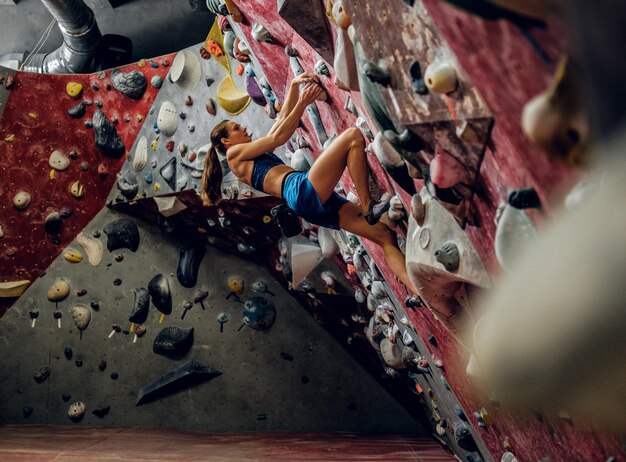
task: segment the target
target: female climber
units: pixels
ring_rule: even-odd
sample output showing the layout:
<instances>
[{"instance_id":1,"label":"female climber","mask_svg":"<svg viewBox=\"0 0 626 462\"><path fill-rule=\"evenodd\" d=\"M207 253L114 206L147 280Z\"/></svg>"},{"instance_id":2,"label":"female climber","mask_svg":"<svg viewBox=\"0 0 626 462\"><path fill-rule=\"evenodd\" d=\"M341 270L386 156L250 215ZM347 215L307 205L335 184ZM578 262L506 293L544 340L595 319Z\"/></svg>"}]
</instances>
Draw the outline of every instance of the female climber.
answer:
<instances>
[{"instance_id":1,"label":"female climber","mask_svg":"<svg viewBox=\"0 0 626 462\"><path fill-rule=\"evenodd\" d=\"M370 240L382 247L388 265L406 286L417 293L407 275L404 256L398 247L394 233L379 220L389 206L389 201L373 201L368 186L368 168L363 137L357 128L348 129L338 136L314 163L308 172L299 172L284 164L272 151L288 141L294 133L307 106L315 101L324 91L318 83L314 74L304 73L294 79L291 83L279 117L266 136L253 140L245 127L231 120L224 120L213 128L210 138L212 145L206 157L202 179L201 196L204 205L216 205L221 199L221 186L223 175L217 152L225 155L231 171L243 182L258 190L283 199L296 214L312 223L334 229L342 229ZM362 209L334 192L346 166L353 181Z\"/></svg>"}]
</instances>

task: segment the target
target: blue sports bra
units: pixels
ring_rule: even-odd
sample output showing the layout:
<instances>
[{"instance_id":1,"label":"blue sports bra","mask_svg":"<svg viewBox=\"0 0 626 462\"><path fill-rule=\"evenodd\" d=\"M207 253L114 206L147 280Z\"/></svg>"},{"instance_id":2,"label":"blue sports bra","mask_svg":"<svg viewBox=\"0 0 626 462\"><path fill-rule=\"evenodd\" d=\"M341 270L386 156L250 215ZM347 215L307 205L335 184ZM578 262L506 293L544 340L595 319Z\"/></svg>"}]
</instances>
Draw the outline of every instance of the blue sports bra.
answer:
<instances>
[{"instance_id":1,"label":"blue sports bra","mask_svg":"<svg viewBox=\"0 0 626 462\"><path fill-rule=\"evenodd\" d=\"M284 165L284 162L276 155L272 152L266 152L255 158L254 160L252 175L252 187L257 190L263 192L264 179L271 168L278 165Z\"/></svg>"}]
</instances>

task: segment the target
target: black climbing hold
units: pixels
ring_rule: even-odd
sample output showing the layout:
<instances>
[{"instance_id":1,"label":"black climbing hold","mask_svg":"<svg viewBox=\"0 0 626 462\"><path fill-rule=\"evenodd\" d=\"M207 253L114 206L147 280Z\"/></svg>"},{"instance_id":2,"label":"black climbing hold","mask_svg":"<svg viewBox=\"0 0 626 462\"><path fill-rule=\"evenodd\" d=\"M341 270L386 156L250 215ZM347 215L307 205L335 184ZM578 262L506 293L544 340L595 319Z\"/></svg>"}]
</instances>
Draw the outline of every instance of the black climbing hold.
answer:
<instances>
[{"instance_id":1,"label":"black climbing hold","mask_svg":"<svg viewBox=\"0 0 626 462\"><path fill-rule=\"evenodd\" d=\"M176 368L140 389L137 395L136 406L140 405L171 394L179 390L193 386L212 378L219 376L223 373L218 370L200 363L194 360L190 361Z\"/></svg>"},{"instance_id":2,"label":"black climbing hold","mask_svg":"<svg viewBox=\"0 0 626 462\"><path fill-rule=\"evenodd\" d=\"M382 67L370 61L366 61L362 68L363 73L373 82L377 83L384 86L388 86L391 82L391 78L388 71Z\"/></svg>"},{"instance_id":3,"label":"black climbing hold","mask_svg":"<svg viewBox=\"0 0 626 462\"><path fill-rule=\"evenodd\" d=\"M97 147L106 155L113 158L120 158L125 152L125 147L122 140L118 134L115 128L101 110L97 109L94 113L92 121L95 132L95 142Z\"/></svg>"},{"instance_id":4,"label":"black climbing hold","mask_svg":"<svg viewBox=\"0 0 626 462\"><path fill-rule=\"evenodd\" d=\"M409 72L411 76L412 83L412 87L415 92L422 95L428 94L428 89L424 82L422 73L419 61L415 60L409 65Z\"/></svg>"},{"instance_id":5,"label":"black climbing hold","mask_svg":"<svg viewBox=\"0 0 626 462\"><path fill-rule=\"evenodd\" d=\"M478 450L476 443L473 437L470 432L469 426L465 422L461 421L457 421L454 425L454 437L457 443L461 448L467 450L465 451L473 452Z\"/></svg>"},{"instance_id":6,"label":"black climbing hold","mask_svg":"<svg viewBox=\"0 0 626 462\"><path fill-rule=\"evenodd\" d=\"M459 254L458 247L453 242L449 241L444 243L441 248L435 251L434 255L437 261L443 265L447 271L454 272L458 269L459 265Z\"/></svg>"},{"instance_id":7,"label":"black climbing hold","mask_svg":"<svg viewBox=\"0 0 626 462\"><path fill-rule=\"evenodd\" d=\"M141 99L147 88L147 81L143 73L136 70L128 73L124 73L114 69L111 74L111 80L113 87L130 98L138 100Z\"/></svg>"},{"instance_id":8,"label":"black climbing hold","mask_svg":"<svg viewBox=\"0 0 626 462\"><path fill-rule=\"evenodd\" d=\"M116 278L115 280L114 278L113 284L116 286L118 286L122 284L122 280L118 278Z\"/></svg>"},{"instance_id":9,"label":"black climbing hold","mask_svg":"<svg viewBox=\"0 0 626 462\"><path fill-rule=\"evenodd\" d=\"M283 352L280 353L281 358L288 361L292 361L294 360L293 356L292 356L287 353Z\"/></svg>"},{"instance_id":10,"label":"black climbing hold","mask_svg":"<svg viewBox=\"0 0 626 462\"><path fill-rule=\"evenodd\" d=\"M39 370L33 373L34 378L37 383L41 383L46 380L49 376L51 372L51 368L48 366L44 366Z\"/></svg>"},{"instance_id":11,"label":"black climbing hold","mask_svg":"<svg viewBox=\"0 0 626 462\"><path fill-rule=\"evenodd\" d=\"M73 351L71 347L68 346L64 348L64 353L65 357L69 360L71 360L73 356Z\"/></svg>"},{"instance_id":12,"label":"black climbing hold","mask_svg":"<svg viewBox=\"0 0 626 462\"><path fill-rule=\"evenodd\" d=\"M105 360L101 360L98 365L98 367L100 371L104 371L105 370L107 366L107 362Z\"/></svg>"},{"instance_id":13,"label":"black climbing hold","mask_svg":"<svg viewBox=\"0 0 626 462\"><path fill-rule=\"evenodd\" d=\"M112 372L110 375L111 379L113 380L117 380L119 378L119 374L116 372Z\"/></svg>"},{"instance_id":14,"label":"black climbing hold","mask_svg":"<svg viewBox=\"0 0 626 462\"><path fill-rule=\"evenodd\" d=\"M110 406L105 406L99 405L96 409L92 411L92 414L101 419L105 417L109 412L110 410Z\"/></svg>"},{"instance_id":15,"label":"black climbing hold","mask_svg":"<svg viewBox=\"0 0 626 462\"><path fill-rule=\"evenodd\" d=\"M23 407L23 417L26 418L27 418L32 414L34 410L32 406L27 405Z\"/></svg>"},{"instance_id":16,"label":"black climbing hold","mask_svg":"<svg viewBox=\"0 0 626 462\"><path fill-rule=\"evenodd\" d=\"M56 212L51 212L53 213L48 214L44 222L44 229L46 233L51 234L57 234L61 228L62 222L60 213Z\"/></svg>"},{"instance_id":17,"label":"black climbing hold","mask_svg":"<svg viewBox=\"0 0 626 462\"><path fill-rule=\"evenodd\" d=\"M130 200L134 199L137 195L139 189L139 185L137 177L131 170L126 170L125 172L117 174L117 180L116 184L118 189L122 195L126 198Z\"/></svg>"},{"instance_id":18,"label":"black climbing hold","mask_svg":"<svg viewBox=\"0 0 626 462\"><path fill-rule=\"evenodd\" d=\"M71 398L71 395L69 394L62 394L62 398L64 402L68 402Z\"/></svg>"},{"instance_id":19,"label":"black climbing hold","mask_svg":"<svg viewBox=\"0 0 626 462\"><path fill-rule=\"evenodd\" d=\"M158 274L149 282L148 289L152 302L159 311L164 314L167 315L171 314L172 308L172 297L168 278L162 274Z\"/></svg>"},{"instance_id":20,"label":"black climbing hold","mask_svg":"<svg viewBox=\"0 0 626 462\"><path fill-rule=\"evenodd\" d=\"M149 309L150 299L148 291L144 288L139 288L134 290L134 297L133 310L131 314L128 318L130 322L137 324L143 324L146 320L148 315Z\"/></svg>"},{"instance_id":21,"label":"black climbing hold","mask_svg":"<svg viewBox=\"0 0 626 462\"><path fill-rule=\"evenodd\" d=\"M101 233L97 230L93 232L92 235L95 238L99 238L101 235Z\"/></svg>"},{"instance_id":22,"label":"black climbing hold","mask_svg":"<svg viewBox=\"0 0 626 462\"><path fill-rule=\"evenodd\" d=\"M90 303L91 308L95 310L99 310L100 306L98 301L94 300L93 299Z\"/></svg>"},{"instance_id":23,"label":"black climbing hold","mask_svg":"<svg viewBox=\"0 0 626 462\"><path fill-rule=\"evenodd\" d=\"M105 226L104 231L107 235L107 248L110 252L122 248L127 248L135 253L139 245L140 238L137 226L133 221L127 218L121 218L109 223Z\"/></svg>"},{"instance_id":24,"label":"black climbing hold","mask_svg":"<svg viewBox=\"0 0 626 462\"><path fill-rule=\"evenodd\" d=\"M83 102L79 102L79 103L74 106L73 106L67 110L68 113L72 118L79 119L85 115L86 109L86 108Z\"/></svg>"},{"instance_id":25,"label":"black climbing hold","mask_svg":"<svg viewBox=\"0 0 626 462\"><path fill-rule=\"evenodd\" d=\"M76 360L75 362L76 366L80 368L81 367L83 366L83 360Z\"/></svg>"},{"instance_id":26,"label":"black climbing hold","mask_svg":"<svg viewBox=\"0 0 626 462\"><path fill-rule=\"evenodd\" d=\"M386 140L397 150L411 152L418 152L424 149L425 144L421 137L408 128L403 129L399 134L393 130L385 130L383 134Z\"/></svg>"},{"instance_id":27,"label":"black climbing hold","mask_svg":"<svg viewBox=\"0 0 626 462\"><path fill-rule=\"evenodd\" d=\"M244 308L242 314L244 322L249 327L256 330L262 330L269 329L274 323L276 316L276 310L272 301L264 297L257 296L249 298L244 304Z\"/></svg>"},{"instance_id":28,"label":"black climbing hold","mask_svg":"<svg viewBox=\"0 0 626 462\"><path fill-rule=\"evenodd\" d=\"M170 357L182 357L191 349L193 342L193 334L194 328L181 328L174 326L169 326L162 329L155 338L153 345L153 351L154 353Z\"/></svg>"},{"instance_id":29,"label":"black climbing hold","mask_svg":"<svg viewBox=\"0 0 626 462\"><path fill-rule=\"evenodd\" d=\"M60 209L59 214L62 217L60 218L66 219L73 215L73 210L72 208L68 206L65 206Z\"/></svg>"},{"instance_id":30,"label":"black climbing hold","mask_svg":"<svg viewBox=\"0 0 626 462\"><path fill-rule=\"evenodd\" d=\"M309 377L305 375L302 375L301 378L301 382L304 384L308 384L310 381Z\"/></svg>"},{"instance_id":31,"label":"black climbing hold","mask_svg":"<svg viewBox=\"0 0 626 462\"><path fill-rule=\"evenodd\" d=\"M181 248L177 272L177 277L180 283L183 287L190 288L196 286L198 274L200 264L206 252L206 248L204 244L199 244L189 247Z\"/></svg>"},{"instance_id":32,"label":"black climbing hold","mask_svg":"<svg viewBox=\"0 0 626 462\"><path fill-rule=\"evenodd\" d=\"M438 344L436 337L432 334L430 334L428 338L428 342L434 346L437 346Z\"/></svg>"},{"instance_id":33,"label":"black climbing hold","mask_svg":"<svg viewBox=\"0 0 626 462\"><path fill-rule=\"evenodd\" d=\"M130 333L131 332L127 329L123 329L125 330L122 330L122 333L125 335L129 335Z\"/></svg>"},{"instance_id":34,"label":"black climbing hold","mask_svg":"<svg viewBox=\"0 0 626 462\"><path fill-rule=\"evenodd\" d=\"M507 200L509 205L513 207L518 209L537 208L541 208L541 202L539 197L537 193L533 187L527 187L529 188L518 189L509 191Z\"/></svg>"}]
</instances>

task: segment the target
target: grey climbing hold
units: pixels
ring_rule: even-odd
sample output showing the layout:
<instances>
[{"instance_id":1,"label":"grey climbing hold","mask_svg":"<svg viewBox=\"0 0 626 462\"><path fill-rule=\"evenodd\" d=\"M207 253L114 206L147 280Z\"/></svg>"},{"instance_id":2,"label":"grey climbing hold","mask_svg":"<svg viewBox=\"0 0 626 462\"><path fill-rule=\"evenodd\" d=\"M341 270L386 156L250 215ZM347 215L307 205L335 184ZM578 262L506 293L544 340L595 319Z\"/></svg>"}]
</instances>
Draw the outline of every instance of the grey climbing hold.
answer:
<instances>
[{"instance_id":1,"label":"grey climbing hold","mask_svg":"<svg viewBox=\"0 0 626 462\"><path fill-rule=\"evenodd\" d=\"M162 77L158 75L154 75L151 79L151 81L150 82L153 87L158 89L161 88L163 81Z\"/></svg>"},{"instance_id":2,"label":"grey climbing hold","mask_svg":"<svg viewBox=\"0 0 626 462\"><path fill-rule=\"evenodd\" d=\"M155 338L153 345L153 351L154 353L170 357L182 357L191 349L193 342L193 334L194 328L182 328L174 326L169 326L162 329Z\"/></svg>"},{"instance_id":3,"label":"grey climbing hold","mask_svg":"<svg viewBox=\"0 0 626 462\"><path fill-rule=\"evenodd\" d=\"M391 78L387 69L374 63L370 61L366 61L362 67L362 72L373 82L377 83L386 87L391 84Z\"/></svg>"},{"instance_id":4,"label":"grey climbing hold","mask_svg":"<svg viewBox=\"0 0 626 462\"><path fill-rule=\"evenodd\" d=\"M137 100L141 99L147 88L147 82L145 76L140 71L136 70L128 73L124 73L114 69L111 74L111 80L114 88L129 97Z\"/></svg>"},{"instance_id":5,"label":"grey climbing hold","mask_svg":"<svg viewBox=\"0 0 626 462\"><path fill-rule=\"evenodd\" d=\"M440 249L436 250L434 254L437 261L445 267L447 271L451 272L455 272L459 267L459 253L458 248L455 243L449 241L444 243Z\"/></svg>"},{"instance_id":6,"label":"grey climbing hold","mask_svg":"<svg viewBox=\"0 0 626 462\"><path fill-rule=\"evenodd\" d=\"M159 171L161 175L170 188L174 191L176 191L176 186L177 164L176 157L172 157Z\"/></svg>"},{"instance_id":7,"label":"grey climbing hold","mask_svg":"<svg viewBox=\"0 0 626 462\"><path fill-rule=\"evenodd\" d=\"M119 172L117 175L117 187L121 194L125 197L130 200L134 199L137 195L139 189L139 185L138 180L135 174L131 170L127 170L124 172Z\"/></svg>"},{"instance_id":8,"label":"grey climbing hold","mask_svg":"<svg viewBox=\"0 0 626 462\"><path fill-rule=\"evenodd\" d=\"M476 443L473 437L470 432L469 426L465 422L461 421L457 421L454 425L454 437L458 445L463 449L467 451L473 452L478 450Z\"/></svg>"},{"instance_id":9,"label":"grey climbing hold","mask_svg":"<svg viewBox=\"0 0 626 462\"><path fill-rule=\"evenodd\" d=\"M182 389L187 388L218 376L222 374L222 372L214 368L202 364L194 360L192 360L174 369L145 386L140 389L137 394L136 406L167 396Z\"/></svg>"},{"instance_id":10,"label":"grey climbing hold","mask_svg":"<svg viewBox=\"0 0 626 462\"><path fill-rule=\"evenodd\" d=\"M49 376L51 372L51 368L49 366L45 366L34 372L33 375L34 378L37 383L41 383L46 380Z\"/></svg>"},{"instance_id":11,"label":"grey climbing hold","mask_svg":"<svg viewBox=\"0 0 626 462\"><path fill-rule=\"evenodd\" d=\"M72 118L79 119L85 115L86 109L86 108L83 102L81 102L73 106L67 110L68 113Z\"/></svg>"},{"instance_id":12,"label":"grey climbing hold","mask_svg":"<svg viewBox=\"0 0 626 462\"><path fill-rule=\"evenodd\" d=\"M121 218L109 223L104 227L104 231L107 236L107 248L110 252L122 248L126 248L134 252L136 251L139 245L140 238L137 226L133 221L127 218Z\"/></svg>"},{"instance_id":13,"label":"grey climbing hold","mask_svg":"<svg viewBox=\"0 0 626 462\"><path fill-rule=\"evenodd\" d=\"M113 158L119 158L125 153L125 147L115 128L100 109L96 110L92 119L93 126L95 130L95 142L97 147L106 155Z\"/></svg>"}]
</instances>

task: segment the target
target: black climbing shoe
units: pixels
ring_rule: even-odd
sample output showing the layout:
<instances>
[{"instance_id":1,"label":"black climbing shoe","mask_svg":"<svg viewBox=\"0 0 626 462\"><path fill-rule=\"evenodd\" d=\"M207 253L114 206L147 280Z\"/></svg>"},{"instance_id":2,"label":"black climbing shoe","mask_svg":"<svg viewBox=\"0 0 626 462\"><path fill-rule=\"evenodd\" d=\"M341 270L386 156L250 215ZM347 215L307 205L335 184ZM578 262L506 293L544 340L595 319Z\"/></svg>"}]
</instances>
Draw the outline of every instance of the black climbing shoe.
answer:
<instances>
[{"instance_id":1,"label":"black climbing shoe","mask_svg":"<svg viewBox=\"0 0 626 462\"><path fill-rule=\"evenodd\" d=\"M375 225L380 219L385 212L389 209L390 205L390 201L392 196L385 194L377 201L372 200L369 204L368 208L368 212L365 216L366 221L371 225Z\"/></svg>"}]
</instances>

